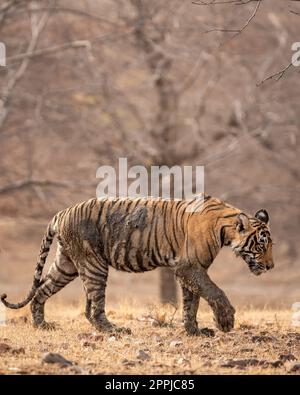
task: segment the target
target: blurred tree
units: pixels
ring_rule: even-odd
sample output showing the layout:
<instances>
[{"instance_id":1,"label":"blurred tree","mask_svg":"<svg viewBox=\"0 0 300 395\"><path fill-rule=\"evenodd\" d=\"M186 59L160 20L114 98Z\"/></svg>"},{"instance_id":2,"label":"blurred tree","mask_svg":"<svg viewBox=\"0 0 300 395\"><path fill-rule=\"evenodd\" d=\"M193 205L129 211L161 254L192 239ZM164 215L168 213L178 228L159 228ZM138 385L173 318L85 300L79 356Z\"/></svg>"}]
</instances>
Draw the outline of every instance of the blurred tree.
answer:
<instances>
[{"instance_id":1,"label":"blurred tree","mask_svg":"<svg viewBox=\"0 0 300 395\"><path fill-rule=\"evenodd\" d=\"M130 164L165 165L205 164L206 190L250 212L265 206L271 210L273 231L283 240L297 248L298 211L299 171L299 133L297 69L291 67L284 72L281 82L264 84L258 88L255 82L263 80L271 68L276 70L281 61L284 66L290 53L290 43L299 38L299 24L290 21L298 15L290 13L286 2L257 1L211 2L204 7L179 0L114 0L42 1L6 0L0 4L0 22L1 40L7 45L7 67L0 67L0 209L4 216L32 215L47 218L67 205L94 195L97 182L95 175L97 167L102 164L116 164L119 157L128 156ZM160 288L163 300L175 300L175 284L169 271L162 271Z\"/></svg>"}]
</instances>

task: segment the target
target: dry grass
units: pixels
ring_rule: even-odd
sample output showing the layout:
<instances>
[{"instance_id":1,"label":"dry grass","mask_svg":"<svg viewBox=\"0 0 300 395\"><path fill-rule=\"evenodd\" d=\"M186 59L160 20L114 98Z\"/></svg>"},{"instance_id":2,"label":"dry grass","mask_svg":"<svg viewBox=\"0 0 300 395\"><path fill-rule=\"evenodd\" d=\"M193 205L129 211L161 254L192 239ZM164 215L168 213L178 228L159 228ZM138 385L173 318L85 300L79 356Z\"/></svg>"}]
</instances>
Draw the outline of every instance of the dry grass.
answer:
<instances>
[{"instance_id":1,"label":"dry grass","mask_svg":"<svg viewBox=\"0 0 300 395\"><path fill-rule=\"evenodd\" d=\"M282 355L293 354L296 360L300 361L300 330L290 326L291 311L269 310L237 309L235 330L226 334L217 331L214 338L199 337L195 338L188 337L184 332L180 319L180 310L175 312L172 306L153 306L142 310L128 304L108 311L108 317L118 325L130 326L133 335L117 335L96 333L86 320L80 308L56 304L49 304L47 314L49 321L55 320L62 328L48 332L32 328L28 309L17 312L9 312L7 326L0 326L0 342L10 346L9 350L0 352L0 373L9 374L177 374L283 374L289 373L289 363L278 362ZM73 366L63 368L59 365L42 363L42 355L47 352L55 352L74 362ZM211 313L203 304L200 315L202 326L214 327ZM229 360L252 360L253 366L223 367ZM138 350L143 350L150 356L149 360L142 361L137 358Z\"/></svg>"}]
</instances>

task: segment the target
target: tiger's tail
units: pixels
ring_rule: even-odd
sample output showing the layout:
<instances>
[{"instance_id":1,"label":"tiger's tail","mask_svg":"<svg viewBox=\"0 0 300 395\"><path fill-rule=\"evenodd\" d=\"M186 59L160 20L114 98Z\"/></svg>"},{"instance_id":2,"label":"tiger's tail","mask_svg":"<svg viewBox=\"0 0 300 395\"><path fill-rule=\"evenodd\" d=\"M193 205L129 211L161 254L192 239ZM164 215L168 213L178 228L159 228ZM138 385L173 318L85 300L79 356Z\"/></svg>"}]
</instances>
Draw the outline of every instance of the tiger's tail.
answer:
<instances>
[{"instance_id":1,"label":"tiger's tail","mask_svg":"<svg viewBox=\"0 0 300 395\"><path fill-rule=\"evenodd\" d=\"M55 216L48 225L47 229L41 243L40 251L35 271L33 284L31 289L26 299L21 302L14 304L6 301L7 295L2 293L1 300L4 305L8 308L13 309L18 309L23 307L31 301L35 295L37 290L42 283L41 279L44 266L52 243L55 235L56 234L55 227L57 216Z\"/></svg>"}]
</instances>

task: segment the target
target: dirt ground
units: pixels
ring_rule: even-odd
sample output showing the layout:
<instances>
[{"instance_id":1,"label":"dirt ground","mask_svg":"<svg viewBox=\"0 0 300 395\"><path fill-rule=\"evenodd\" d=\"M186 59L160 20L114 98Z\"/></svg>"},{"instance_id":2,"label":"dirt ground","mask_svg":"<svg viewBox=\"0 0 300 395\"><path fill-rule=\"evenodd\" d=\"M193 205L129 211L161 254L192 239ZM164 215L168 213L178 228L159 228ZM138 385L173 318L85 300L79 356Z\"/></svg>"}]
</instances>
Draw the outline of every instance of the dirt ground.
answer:
<instances>
[{"instance_id":1,"label":"dirt ground","mask_svg":"<svg viewBox=\"0 0 300 395\"><path fill-rule=\"evenodd\" d=\"M188 337L185 333L180 319L181 313L172 306L149 306L142 309L128 303L107 311L109 319L119 325L131 327L132 335L96 332L85 319L82 306L48 303L47 316L49 321L55 321L59 326L55 331L45 331L31 328L29 308L17 312L8 312L6 326L0 326L0 374L7 374L295 374L300 373L300 328L291 327L291 312L286 310L254 309L249 308L237 309L235 329L227 334L215 330L215 337ZM205 304L201 301L198 317L201 326L214 327L212 314ZM49 352L60 354L72 364L50 363L43 362L43 357Z\"/></svg>"}]
</instances>

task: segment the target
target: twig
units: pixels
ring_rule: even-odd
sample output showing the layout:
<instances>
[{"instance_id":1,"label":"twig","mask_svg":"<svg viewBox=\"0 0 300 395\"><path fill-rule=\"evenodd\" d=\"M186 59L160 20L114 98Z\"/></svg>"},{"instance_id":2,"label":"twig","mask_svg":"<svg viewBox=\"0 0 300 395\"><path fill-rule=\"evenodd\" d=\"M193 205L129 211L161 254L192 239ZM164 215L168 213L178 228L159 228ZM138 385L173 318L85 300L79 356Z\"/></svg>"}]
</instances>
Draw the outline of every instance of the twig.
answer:
<instances>
[{"instance_id":1,"label":"twig","mask_svg":"<svg viewBox=\"0 0 300 395\"><path fill-rule=\"evenodd\" d=\"M254 0L258 2L257 3L252 14L251 15L242 27L238 29L226 29L228 28L217 29L219 28L207 30L205 33L214 32L219 32L236 33L229 39L232 39L239 35L248 27L251 22L255 17L256 16L262 1L263 0ZM238 3L241 4L248 4L246 3ZM248 3L250 2L249 0Z\"/></svg>"},{"instance_id":2,"label":"twig","mask_svg":"<svg viewBox=\"0 0 300 395\"><path fill-rule=\"evenodd\" d=\"M88 48L92 47L90 41L86 40L75 40L77 41L70 42L55 46L36 50L31 52L28 52L12 56L7 58L7 62L14 61L23 60L21 59L31 58L43 55L51 54L53 53L62 51L66 49L73 48L77 48L84 47Z\"/></svg>"},{"instance_id":3,"label":"twig","mask_svg":"<svg viewBox=\"0 0 300 395\"><path fill-rule=\"evenodd\" d=\"M24 189L30 187L52 187L65 188L88 187L95 187L95 183L87 182L77 182L63 181L41 180L35 179L26 178L28 179L19 180L0 188L0 194L4 194L12 192L17 190Z\"/></svg>"},{"instance_id":4,"label":"twig","mask_svg":"<svg viewBox=\"0 0 300 395\"><path fill-rule=\"evenodd\" d=\"M285 67L281 70L277 72L270 75L259 82L258 81L257 86L260 86L265 82L269 80L274 79L277 81L279 81L290 67L294 65L293 64L292 62Z\"/></svg>"},{"instance_id":5,"label":"twig","mask_svg":"<svg viewBox=\"0 0 300 395\"><path fill-rule=\"evenodd\" d=\"M0 111L0 128L2 127L5 121L8 114L8 104L13 90L17 83L22 77L26 71L30 61L29 56L23 59L21 64L16 72L8 82L7 86L4 90L4 93L2 97ZM27 49L26 53L32 53L35 49L38 43L39 37L46 25L49 17L49 13L44 13L32 30L32 37Z\"/></svg>"}]
</instances>

